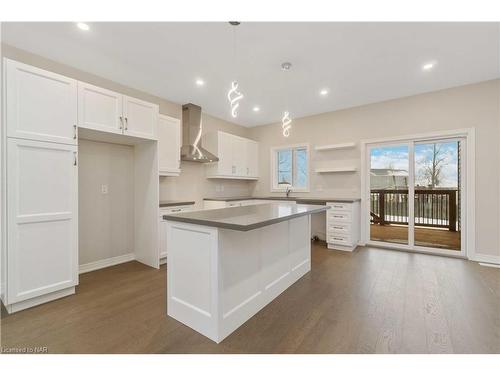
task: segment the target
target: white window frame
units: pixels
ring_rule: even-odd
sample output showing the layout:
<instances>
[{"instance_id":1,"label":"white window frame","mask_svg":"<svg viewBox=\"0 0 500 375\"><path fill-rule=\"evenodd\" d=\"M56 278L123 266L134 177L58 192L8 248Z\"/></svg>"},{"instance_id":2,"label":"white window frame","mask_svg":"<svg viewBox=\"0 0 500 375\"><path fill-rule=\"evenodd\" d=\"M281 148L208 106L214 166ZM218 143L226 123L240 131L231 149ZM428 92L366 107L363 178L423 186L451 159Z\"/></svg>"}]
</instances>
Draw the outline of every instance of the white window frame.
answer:
<instances>
[{"instance_id":1,"label":"white window frame","mask_svg":"<svg viewBox=\"0 0 500 375\"><path fill-rule=\"evenodd\" d=\"M278 151L297 148L305 148L307 157L307 178L306 187L302 188L296 188L293 186L290 187L293 192L310 192L310 180L311 176L310 163L310 150L309 143L300 143L302 144L285 145L281 146L271 147L271 153L270 160L271 164L270 168L271 174L271 179L270 177L271 184L270 188L271 192L285 192L287 188L285 187L281 187L278 185L277 174L277 155ZM293 166L292 168L292 173L295 173Z\"/></svg>"}]
</instances>

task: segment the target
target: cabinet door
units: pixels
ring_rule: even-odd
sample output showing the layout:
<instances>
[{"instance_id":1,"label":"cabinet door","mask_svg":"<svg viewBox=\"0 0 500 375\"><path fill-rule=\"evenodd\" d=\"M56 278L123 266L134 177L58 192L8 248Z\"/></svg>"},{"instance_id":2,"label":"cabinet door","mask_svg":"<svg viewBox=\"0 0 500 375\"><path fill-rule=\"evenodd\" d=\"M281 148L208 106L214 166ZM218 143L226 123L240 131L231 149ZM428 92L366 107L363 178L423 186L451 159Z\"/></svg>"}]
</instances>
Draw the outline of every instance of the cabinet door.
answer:
<instances>
[{"instance_id":1,"label":"cabinet door","mask_svg":"<svg viewBox=\"0 0 500 375\"><path fill-rule=\"evenodd\" d=\"M7 197L8 201L7 214L8 239L7 244L7 274L8 280L7 299L9 304L21 301L74 286L78 281L78 239L77 150L75 146L10 138L7 144Z\"/></svg>"},{"instance_id":2,"label":"cabinet door","mask_svg":"<svg viewBox=\"0 0 500 375\"><path fill-rule=\"evenodd\" d=\"M250 140L247 140L247 176L252 177L258 177L258 143L254 141Z\"/></svg>"},{"instance_id":3,"label":"cabinet door","mask_svg":"<svg viewBox=\"0 0 500 375\"><path fill-rule=\"evenodd\" d=\"M120 134L123 132L122 101L122 95L115 92L82 82L78 82L78 126L84 128Z\"/></svg>"},{"instance_id":4,"label":"cabinet door","mask_svg":"<svg viewBox=\"0 0 500 375\"><path fill-rule=\"evenodd\" d=\"M136 137L151 139L157 139L158 120L159 110L158 105L127 96L123 96L123 114L125 122L124 129L124 134Z\"/></svg>"},{"instance_id":5,"label":"cabinet door","mask_svg":"<svg viewBox=\"0 0 500 375\"><path fill-rule=\"evenodd\" d=\"M168 257L167 256L167 222L160 218L159 227L159 245L160 249L159 253L160 259Z\"/></svg>"},{"instance_id":6,"label":"cabinet door","mask_svg":"<svg viewBox=\"0 0 500 375\"><path fill-rule=\"evenodd\" d=\"M158 145L159 167L160 175L179 175L180 171L180 151L181 143L180 124L180 120L170 117L162 115L159 116L158 135Z\"/></svg>"},{"instance_id":7,"label":"cabinet door","mask_svg":"<svg viewBox=\"0 0 500 375\"><path fill-rule=\"evenodd\" d=\"M243 177L247 176L247 154L246 156L247 148L247 143L245 139L237 136L233 136L232 151L233 167L232 171L234 176Z\"/></svg>"},{"instance_id":8,"label":"cabinet door","mask_svg":"<svg viewBox=\"0 0 500 375\"><path fill-rule=\"evenodd\" d=\"M233 142L234 136L230 134L222 132L218 132L218 154L219 160L217 164L218 175L226 176L230 176L235 174L235 167L233 163Z\"/></svg>"},{"instance_id":9,"label":"cabinet door","mask_svg":"<svg viewBox=\"0 0 500 375\"><path fill-rule=\"evenodd\" d=\"M68 144L77 144L76 130L77 120L77 81L60 75L11 60L5 58L6 108L7 137L45 141Z\"/></svg>"}]
</instances>

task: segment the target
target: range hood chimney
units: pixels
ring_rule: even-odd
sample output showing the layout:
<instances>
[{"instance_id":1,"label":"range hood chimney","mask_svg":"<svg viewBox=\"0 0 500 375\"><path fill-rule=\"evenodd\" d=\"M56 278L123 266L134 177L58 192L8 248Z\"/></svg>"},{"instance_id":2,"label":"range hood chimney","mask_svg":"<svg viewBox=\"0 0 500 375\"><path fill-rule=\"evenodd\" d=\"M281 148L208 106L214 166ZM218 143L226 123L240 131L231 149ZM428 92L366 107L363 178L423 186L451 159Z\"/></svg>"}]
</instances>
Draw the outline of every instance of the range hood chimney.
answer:
<instances>
[{"instance_id":1,"label":"range hood chimney","mask_svg":"<svg viewBox=\"0 0 500 375\"><path fill-rule=\"evenodd\" d=\"M181 149L181 161L187 161L205 163L219 161L218 157L204 149L201 144L202 128L202 124L201 107L190 103L182 106L183 140L183 145Z\"/></svg>"}]
</instances>

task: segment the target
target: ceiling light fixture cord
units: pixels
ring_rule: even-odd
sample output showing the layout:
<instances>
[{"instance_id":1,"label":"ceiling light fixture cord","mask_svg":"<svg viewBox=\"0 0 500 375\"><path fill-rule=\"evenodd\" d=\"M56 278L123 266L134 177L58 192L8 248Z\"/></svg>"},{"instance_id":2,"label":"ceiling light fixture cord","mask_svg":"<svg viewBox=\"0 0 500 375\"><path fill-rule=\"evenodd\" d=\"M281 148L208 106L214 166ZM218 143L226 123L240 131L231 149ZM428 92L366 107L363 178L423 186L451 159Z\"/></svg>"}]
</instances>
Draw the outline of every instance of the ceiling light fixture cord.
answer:
<instances>
[{"instance_id":1,"label":"ceiling light fixture cord","mask_svg":"<svg viewBox=\"0 0 500 375\"><path fill-rule=\"evenodd\" d=\"M238 114L239 102L244 96L238 89L239 84L236 79L231 82L231 87L227 94L227 98L230 103L231 113L231 117L236 118ZM233 27L233 76L236 76L236 28L234 28L240 24L239 22L229 22Z\"/></svg>"}]
</instances>

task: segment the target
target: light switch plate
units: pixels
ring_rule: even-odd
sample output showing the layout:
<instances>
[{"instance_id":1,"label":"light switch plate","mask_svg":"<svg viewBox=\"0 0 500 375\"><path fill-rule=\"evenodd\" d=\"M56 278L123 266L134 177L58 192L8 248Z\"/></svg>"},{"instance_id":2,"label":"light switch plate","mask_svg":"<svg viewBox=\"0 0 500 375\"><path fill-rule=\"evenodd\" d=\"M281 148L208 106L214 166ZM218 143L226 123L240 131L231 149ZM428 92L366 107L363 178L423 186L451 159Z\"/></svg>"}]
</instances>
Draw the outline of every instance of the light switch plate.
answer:
<instances>
[{"instance_id":1,"label":"light switch plate","mask_svg":"<svg viewBox=\"0 0 500 375\"><path fill-rule=\"evenodd\" d=\"M101 187L101 193L104 194L108 194L108 185L106 184L102 184Z\"/></svg>"}]
</instances>

